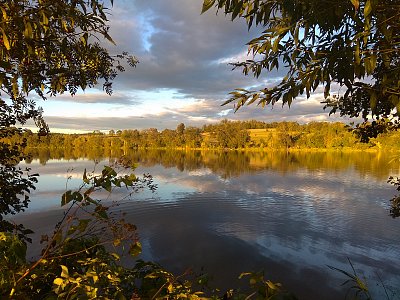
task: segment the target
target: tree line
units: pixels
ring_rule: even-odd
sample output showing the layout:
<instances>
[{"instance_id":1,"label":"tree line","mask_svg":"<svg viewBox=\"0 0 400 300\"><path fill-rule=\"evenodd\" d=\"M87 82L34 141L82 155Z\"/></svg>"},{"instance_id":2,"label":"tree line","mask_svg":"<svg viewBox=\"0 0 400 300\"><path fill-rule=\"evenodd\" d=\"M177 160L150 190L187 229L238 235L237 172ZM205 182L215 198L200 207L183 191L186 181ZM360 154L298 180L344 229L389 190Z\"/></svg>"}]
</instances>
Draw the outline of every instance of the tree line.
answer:
<instances>
[{"instance_id":1,"label":"tree line","mask_svg":"<svg viewBox=\"0 0 400 300\"><path fill-rule=\"evenodd\" d=\"M95 190L111 191L115 187L127 186L135 189L138 182L133 175L119 177L111 167L105 168L99 176L84 174L82 189L62 195L62 205L72 203L71 209L79 203L95 207L84 212L93 212L90 219L80 219L77 214L68 214L56 225L53 236L43 236L42 240L46 245L38 261L27 261L26 242L31 231L8 221L4 217L22 212L28 207L30 193L35 187L37 175L16 166L25 158L24 149L35 149L48 147L76 150L91 147L101 150L108 145L113 149L136 147L167 147L167 135L174 147L206 147L237 149L243 147L268 147L269 143L288 149L312 140L335 147L335 137L342 135L350 140L337 145L341 147L363 145L344 128L331 131L331 135L315 131L280 129L276 127L246 128L222 122L209 130L195 129L191 132L182 125L176 130L159 132L153 129L142 132L129 131L111 134L73 135L48 134L48 129L36 100L67 93L73 94L101 83L106 93L112 94L112 81L127 65L135 66L138 60L124 52L113 56L98 40L104 39L114 43L109 34L108 13L114 1L82 0L9 0L0 2L0 63L0 294L0 298L11 299L63 299L68 298L99 299L148 299L185 297L198 300L202 295L198 292L193 292L191 283L165 271L155 264L141 262L133 268L120 267L118 255L105 248L104 232L95 232L102 226L112 230L111 243L116 247L124 242L132 242L129 252L134 256L141 250L134 234L135 226L107 217L107 208L92 198ZM262 35L249 42L249 49L255 59L236 64L246 74L260 76L261 72L279 68L279 63L286 65L288 73L277 86L254 91L238 89L227 102L236 102L236 108L253 103L263 106L280 102L290 105L297 96L311 93L322 85L327 107L343 116L362 117L366 122L370 113L377 118L389 119L394 127L399 127L398 117L400 109L399 84L399 6L392 0L315 1L204 0L203 13L213 7L236 19L243 18L249 27L258 25L264 29ZM234 295L230 292L213 298L240 299L253 297L272 298L281 293L281 287L255 274L249 274L254 292L249 295ZM357 293L371 298L362 280L350 274L350 282ZM396 143L397 137L382 135L378 140L370 139L371 146L384 147ZM387 128L373 121L370 127L360 127L374 138ZM39 134L18 129L31 119L39 130ZM399 216L400 196L391 201ZM338 95L329 87L339 84L343 93ZM400 190L399 178L391 182ZM101 225L91 226L92 219ZM296 299L285 294L285 299Z\"/></svg>"},{"instance_id":2,"label":"tree line","mask_svg":"<svg viewBox=\"0 0 400 300\"><path fill-rule=\"evenodd\" d=\"M2 140L12 145L16 145L25 141L28 149L36 148L63 149L67 152L90 152L89 156L102 156L106 152L108 157L111 150L115 152L119 149L154 148L226 149L307 149L372 149L395 150L400 149L399 133L395 131L390 131L375 138L369 139L367 143L361 141L359 136L350 130L348 126L339 122L311 122L307 124L300 124L296 122L278 122L268 123L254 120L246 121L234 121L224 120L218 123L205 125L200 128L190 126L186 127L182 122L174 129L165 129L160 131L155 128L151 128L143 130L132 129L118 130L111 130L107 133L96 131L85 134L68 134L52 133L44 137L29 130L25 130L22 134L16 134Z\"/></svg>"}]
</instances>

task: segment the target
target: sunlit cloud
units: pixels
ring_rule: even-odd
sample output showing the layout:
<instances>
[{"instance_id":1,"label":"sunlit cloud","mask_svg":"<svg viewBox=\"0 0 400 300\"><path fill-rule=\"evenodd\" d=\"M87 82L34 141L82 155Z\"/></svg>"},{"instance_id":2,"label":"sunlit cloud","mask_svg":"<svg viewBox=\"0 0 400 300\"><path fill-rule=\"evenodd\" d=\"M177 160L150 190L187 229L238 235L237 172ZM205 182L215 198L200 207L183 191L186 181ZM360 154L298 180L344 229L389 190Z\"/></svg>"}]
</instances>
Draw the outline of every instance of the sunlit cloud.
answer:
<instances>
[{"instance_id":1,"label":"sunlit cloud","mask_svg":"<svg viewBox=\"0 0 400 300\"><path fill-rule=\"evenodd\" d=\"M248 55L246 43L260 32L260 27L248 31L244 21L233 22L223 14L208 13L201 15L201 1L175 0L122 0L116 1L110 12L111 35L118 45L105 44L112 54L128 51L138 57L140 62L136 68L126 68L125 72L118 75L113 85L114 93L109 97L102 89L101 85L93 89L78 92L77 96L61 95L44 102L38 100L38 104L44 108L46 119L53 131L72 132L80 132L100 130L155 127L159 129L174 128L181 122L194 126L201 126L206 123L216 122L226 118L230 120L242 120L255 119L268 122L284 120L307 122L314 120L342 120L337 116L329 117L322 104L323 87L319 87L314 95L307 101L304 96L296 99L290 109L277 105L264 108L255 105L244 107L234 114L233 103L221 107L235 88L245 88L255 90L276 85L287 72L284 68L270 72L263 72L260 78L243 75L240 69L232 70L230 63L250 59L253 55Z\"/></svg>"},{"instance_id":2,"label":"sunlit cloud","mask_svg":"<svg viewBox=\"0 0 400 300\"><path fill-rule=\"evenodd\" d=\"M217 63L220 64L228 64L245 61L249 59L253 59L253 55L249 54L247 50L245 51L243 51L238 54L229 57L225 57L217 60Z\"/></svg>"},{"instance_id":3,"label":"sunlit cloud","mask_svg":"<svg viewBox=\"0 0 400 300\"><path fill-rule=\"evenodd\" d=\"M227 116L231 111L232 113L233 109L226 109L221 111L217 114L222 117L223 116Z\"/></svg>"},{"instance_id":4,"label":"sunlit cloud","mask_svg":"<svg viewBox=\"0 0 400 300\"><path fill-rule=\"evenodd\" d=\"M63 94L53 98L50 98L49 101L66 102L70 102L86 104L111 104L115 105L119 104L128 105L136 105L141 102L130 92L115 92L111 95L106 94L104 91L94 90L96 89L92 89L87 92L81 92L74 96L67 94Z\"/></svg>"}]
</instances>

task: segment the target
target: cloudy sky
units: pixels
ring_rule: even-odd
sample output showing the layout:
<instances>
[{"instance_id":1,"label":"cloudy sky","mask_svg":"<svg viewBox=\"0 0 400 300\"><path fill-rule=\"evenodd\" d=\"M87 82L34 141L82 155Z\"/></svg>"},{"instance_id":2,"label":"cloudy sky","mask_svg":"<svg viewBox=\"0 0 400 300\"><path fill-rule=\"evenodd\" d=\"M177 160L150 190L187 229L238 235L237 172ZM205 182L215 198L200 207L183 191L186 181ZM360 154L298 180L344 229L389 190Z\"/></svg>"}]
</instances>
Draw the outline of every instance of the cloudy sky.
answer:
<instances>
[{"instance_id":1,"label":"cloudy sky","mask_svg":"<svg viewBox=\"0 0 400 300\"><path fill-rule=\"evenodd\" d=\"M103 92L102 88L86 90L73 97L64 95L39 103L44 109L47 122L53 132L73 132L133 128L142 129L154 127L160 130L167 128L175 128L181 121L187 125L199 126L224 119L238 120L255 119L265 121L295 120L301 123L312 121L337 121L339 117L330 117L321 107L322 94L316 93L309 99L299 98L290 109L278 105L273 108L247 107L233 113L232 105L220 106L228 97L228 93L237 87L246 88L273 84L284 72L264 73L263 77L257 80L251 76L245 77L240 70L235 70L227 63L239 61L246 56L247 50L246 43L261 30L257 28L249 32L243 22L232 22L222 14L217 15L212 10L200 16L202 0L116 0L110 16L111 34L118 47L107 46L113 54L127 51L136 56L140 62L137 68L128 69L117 77L114 84L114 94L110 97Z\"/></svg>"}]
</instances>

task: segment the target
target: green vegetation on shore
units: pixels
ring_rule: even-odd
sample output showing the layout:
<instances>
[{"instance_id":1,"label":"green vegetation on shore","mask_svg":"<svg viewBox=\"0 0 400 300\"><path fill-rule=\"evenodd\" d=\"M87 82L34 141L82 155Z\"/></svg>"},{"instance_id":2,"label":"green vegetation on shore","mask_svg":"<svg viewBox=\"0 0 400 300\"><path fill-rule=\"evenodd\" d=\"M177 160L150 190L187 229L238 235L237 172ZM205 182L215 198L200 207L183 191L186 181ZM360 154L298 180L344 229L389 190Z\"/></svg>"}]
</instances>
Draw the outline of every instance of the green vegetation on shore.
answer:
<instances>
[{"instance_id":1,"label":"green vegetation on shore","mask_svg":"<svg viewBox=\"0 0 400 300\"><path fill-rule=\"evenodd\" d=\"M23 212L28 206L30 193L35 187L37 175L18 167L18 163L26 158L25 150L45 147L59 149L102 151L106 149L126 149L138 147L173 147L238 149L243 148L284 149L313 149L376 148L399 149L397 132L371 139L368 144L362 144L341 124L336 127L322 123L313 123L301 126L295 123L277 123L273 126L246 127L243 122L224 122L199 129L179 125L176 130L121 131L108 134L73 135L47 134L49 130L42 116L42 109L36 106L35 100L68 93L74 96L78 91L101 84L106 93L111 94L113 81L126 65L136 66L137 60L125 53L114 55L100 43L102 39L115 43L109 35L108 12L114 1L83 0L65 1L60 0L46 1L10 0L1 2L0 75L0 117L0 299L198 299L203 295L193 291L190 283L179 276L174 276L153 263L138 265L132 270L119 265L118 254L107 250L104 245L109 242L116 247L129 242L132 256L140 250L133 225L124 223L122 219L110 219L105 208L92 193L96 191L109 192L116 187L135 187L136 177L117 177L113 169L107 167L99 177L91 177L84 173L82 190L66 192L62 197L62 204L71 203L89 214L88 219L79 218L78 214L68 214L56 225L53 235L43 236L44 250L39 260L30 262L26 260L26 243L29 230L2 217ZM256 91L237 90L228 102L236 101L237 108L247 103L271 105L279 101L289 106L298 95L309 95L323 85L326 104L333 112L352 117L361 116L366 122L369 115L393 120L396 127L400 109L399 84L399 37L398 6L389 1L339 1L335 4L325 1L250 1L204 0L203 12L215 6L234 18L245 18L248 26L259 25L265 29L264 35L250 42L250 50L259 61L248 60L235 66L242 67L245 74L253 74L258 77L263 69L279 69L282 59L289 72L277 86ZM245 295L238 295L237 299L288 299L293 297L282 293L279 286L259 276L251 276L250 282L255 291ZM354 274L348 275L357 295L370 299L367 289ZM30 120L40 129L38 134L19 129ZM343 95L331 96L333 83L344 89ZM106 240L102 228L112 230L110 239ZM217 294L223 299L233 298L231 292ZM371 132L381 133L380 126ZM398 178L392 182L398 186Z\"/></svg>"},{"instance_id":2,"label":"green vegetation on shore","mask_svg":"<svg viewBox=\"0 0 400 300\"><path fill-rule=\"evenodd\" d=\"M182 122L175 130L167 129L160 131L154 128L143 130L110 130L107 134L97 131L87 134L63 134L55 133L42 137L28 130L19 135L7 138L7 143L16 144L25 139L27 144L27 149L34 148L48 148L53 149L62 148L68 151L93 151L101 153L119 149L150 148L175 148L206 149L261 149L265 150L276 149L284 150L309 149L337 149L335 150L356 149L365 150L369 149L400 150L400 137L398 131L392 131L380 135L376 138L372 138L366 143L361 142L359 137L355 134L344 123L314 122L302 125L295 122L281 122L267 123L259 121L232 121L224 120L216 124L205 125L201 128L193 127L186 127Z\"/></svg>"}]
</instances>

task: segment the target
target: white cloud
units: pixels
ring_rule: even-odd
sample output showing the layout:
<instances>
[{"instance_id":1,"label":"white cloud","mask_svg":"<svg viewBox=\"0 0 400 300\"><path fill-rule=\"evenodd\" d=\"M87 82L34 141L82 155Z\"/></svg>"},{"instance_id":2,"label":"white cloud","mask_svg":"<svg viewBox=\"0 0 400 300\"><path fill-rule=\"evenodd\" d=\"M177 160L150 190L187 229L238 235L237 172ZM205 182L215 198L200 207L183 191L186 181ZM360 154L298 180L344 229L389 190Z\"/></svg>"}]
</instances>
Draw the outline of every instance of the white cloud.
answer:
<instances>
[{"instance_id":1,"label":"white cloud","mask_svg":"<svg viewBox=\"0 0 400 300\"><path fill-rule=\"evenodd\" d=\"M233 109L227 109L223 110L216 114L219 116L224 117L222 116L226 116L231 112L233 112Z\"/></svg>"},{"instance_id":2,"label":"white cloud","mask_svg":"<svg viewBox=\"0 0 400 300\"><path fill-rule=\"evenodd\" d=\"M254 106L244 107L234 114L232 105L220 106L229 96L229 92L240 87L256 89L276 84L285 73L284 69L263 74L259 79L249 76L243 76L241 70L233 70L228 63L248 59L246 43L261 31L258 27L249 32L243 22L232 22L222 14L208 13L200 15L202 1L192 0L121 0L115 2L110 19L111 33L118 46L106 45L112 53L127 51L138 56L140 62L136 69L127 68L126 72L119 75L114 82L114 94L110 97L103 92L101 87L81 92L74 97L63 95L40 104L44 108L50 127L69 130L94 130L126 128L174 128L181 122L190 125L200 126L205 123L218 121L224 118L235 120L256 119L266 121L293 120L306 123L311 120L335 120L339 117L329 118L327 112L322 111L321 94L324 91L319 88L316 94L307 100L303 97L296 99L290 109L276 105L273 109Z\"/></svg>"}]
</instances>

